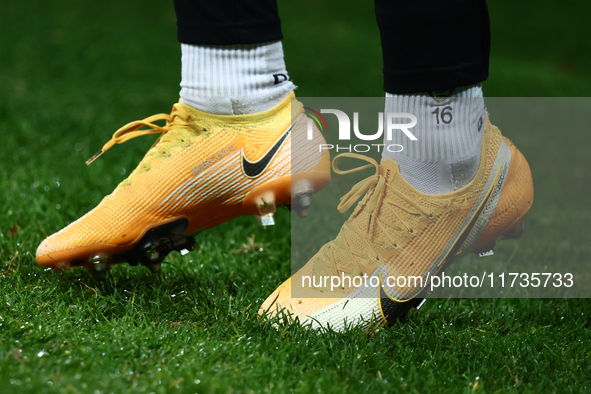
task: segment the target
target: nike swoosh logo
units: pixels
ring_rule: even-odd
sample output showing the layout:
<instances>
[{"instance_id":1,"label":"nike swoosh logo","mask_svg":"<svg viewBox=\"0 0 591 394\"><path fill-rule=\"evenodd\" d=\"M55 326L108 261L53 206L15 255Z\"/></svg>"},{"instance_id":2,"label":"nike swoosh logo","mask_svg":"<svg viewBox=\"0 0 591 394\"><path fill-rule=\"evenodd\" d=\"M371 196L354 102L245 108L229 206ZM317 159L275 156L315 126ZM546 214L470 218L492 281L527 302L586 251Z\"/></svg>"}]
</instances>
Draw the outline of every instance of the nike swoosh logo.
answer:
<instances>
[{"instance_id":1,"label":"nike swoosh logo","mask_svg":"<svg viewBox=\"0 0 591 394\"><path fill-rule=\"evenodd\" d=\"M298 122L300 120L294 122L269 149L261 158L255 161L251 161L246 158L244 154L244 149L242 149L241 154L242 169L245 175L250 178L256 178L263 174L291 132L294 127Z\"/></svg>"},{"instance_id":2,"label":"nike swoosh logo","mask_svg":"<svg viewBox=\"0 0 591 394\"><path fill-rule=\"evenodd\" d=\"M469 221L456 239L446 255L441 261L438 266L440 270L451 264L462 247L470 234L494 193L495 188L497 187L502 168L502 165L499 165L496 176L489 189L485 197ZM391 324L412 306L406 302L413 300L414 298L399 300L389 295L386 291L381 274L379 276L380 284L378 292L378 302L381 314L384 320ZM423 288L429 284L427 283Z\"/></svg>"}]
</instances>

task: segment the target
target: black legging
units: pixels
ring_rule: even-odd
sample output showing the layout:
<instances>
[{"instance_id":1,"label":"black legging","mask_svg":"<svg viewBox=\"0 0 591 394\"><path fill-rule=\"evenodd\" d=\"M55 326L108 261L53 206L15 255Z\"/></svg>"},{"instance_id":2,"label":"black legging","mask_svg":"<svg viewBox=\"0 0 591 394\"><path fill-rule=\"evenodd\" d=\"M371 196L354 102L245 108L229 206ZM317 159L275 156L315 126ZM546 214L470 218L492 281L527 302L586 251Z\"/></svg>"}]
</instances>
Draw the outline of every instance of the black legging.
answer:
<instances>
[{"instance_id":1,"label":"black legging","mask_svg":"<svg viewBox=\"0 0 591 394\"><path fill-rule=\"evenodd\" d=\"M391 93L402 94L446 89L480 83L488 78L490 39L490 29L488 13L485 0L419 0L401 1L375 0L375 11L381 38L383 56L384 90ZM178 40L182 43L204 45L223 45L257 43L281 40L282 35L276 0L174 0L178 30Z\"/></svg>"}]
</instances>

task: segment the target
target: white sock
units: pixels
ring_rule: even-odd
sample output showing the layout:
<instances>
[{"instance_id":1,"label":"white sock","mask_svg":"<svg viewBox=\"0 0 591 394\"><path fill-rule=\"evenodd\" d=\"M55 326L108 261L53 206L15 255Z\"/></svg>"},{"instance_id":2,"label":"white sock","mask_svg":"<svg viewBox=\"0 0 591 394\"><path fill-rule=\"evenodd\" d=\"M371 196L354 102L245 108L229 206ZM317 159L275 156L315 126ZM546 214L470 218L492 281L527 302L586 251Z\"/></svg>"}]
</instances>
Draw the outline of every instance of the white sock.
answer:
<instances>
[{"instance_id":1,"label":"white sock","mask_svg":"<svg viewBox=\"0 0 591 394\"><path fill-rule=\"evenodd\" d=\"M278 41L272 43L219 46L201 46L181 44L182 58L181 102L205 112L227 115L248 114L261 112L272 108L284 99L296 87L289 79L284 62L282 44Z\"/></svg>"},{"instance_id":2,"label":"white sock","mask_svg":"<svg viewBox=\"0 0 591 394\"><path fill-rule=\"evenodd\" d=\"M456 88L451 95L435 98L431 94L401 95L386 94L385 112L406 112L417 116L417 125L409 130L418 140L410 140L401 130L393 130L392 140L387 140L386 133L384 145L399 144L404 147L402 152L394 153L384 150L383 158L390 157L399 164L401 174L415 189L428 194L439 194L452 192L468 184L473 178L479 166L482 140L487 114L480 85ZM401 119L399 123L408 123L409 119Z\"/></svg>"}]
</instances>

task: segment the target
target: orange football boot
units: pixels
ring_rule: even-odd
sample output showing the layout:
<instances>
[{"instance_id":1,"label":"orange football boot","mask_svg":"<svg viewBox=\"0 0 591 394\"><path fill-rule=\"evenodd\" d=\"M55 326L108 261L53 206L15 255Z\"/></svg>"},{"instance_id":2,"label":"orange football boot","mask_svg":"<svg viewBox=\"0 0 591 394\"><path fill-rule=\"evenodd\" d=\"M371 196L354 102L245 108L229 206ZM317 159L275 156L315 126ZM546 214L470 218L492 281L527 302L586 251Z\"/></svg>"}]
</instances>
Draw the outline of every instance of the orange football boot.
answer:
<instances>
[{"instance_id":1,"label":"orange football boot","mask_svg":"<svg viewBox=\"0 0 591 394\"><path fill-rule=\"evenodd\" d=\"M260 308L259 313L273 316L280 313L300 321L303 325L317 328L330 326L333 330L343 330L346 326L376 323L391 323L421 301L422 292L432 277L469 252L482 253L491 250L497 239L521 237L524 227L524 219L533 202L533 184L530 168L525 158L509 139L503 137L498 129L487 120L481 151L480 165L472 181L464 187L447 194L429 195L417 191L401 176L397 163L390 158L381 160L381 164L370 158L357 154L347 153L337 156L333 162L333 170L341 174L375 167L376 173L358 184L342 198L338 208L342 212L347 211L359 197L364 196L335 239L327 244L301 269L271 294ZM338 169L338 160L343 157L356 158L370 163L345 172Z\"/></svg>"},{"instance_id":2,"label":"orange football boot","mask_svg":"<svg viewBox=\"0 0 591 394\"><path fill-rule=\"evenodd\" d=\"M75 266L82 266L100 275L105 274L111 264L126 261L132 265L140 263L156 271L167 254L174 250L186 253L195 247L194 234L240 216L255 215L263 225L274 225L273 214L277 206L286 205L305 215L310 204L310 195L322 189L330 180L330 161L328 153L319 152L318 145L326 143L319 130L314 127L311 136L303 107L292 93L273 109L253 115L218 115L208 114L181 103L174 104L171 115L161 114L130 123L118 130L111 139L87 164L114 145L139 136L156 133L162 134L134 171L91 211L65 228L45 239L37 249L36 258L39 265L56 269L69 269ZM162 127L153 123L165 119L166 125Z\"/></svg>"}]
</instances>

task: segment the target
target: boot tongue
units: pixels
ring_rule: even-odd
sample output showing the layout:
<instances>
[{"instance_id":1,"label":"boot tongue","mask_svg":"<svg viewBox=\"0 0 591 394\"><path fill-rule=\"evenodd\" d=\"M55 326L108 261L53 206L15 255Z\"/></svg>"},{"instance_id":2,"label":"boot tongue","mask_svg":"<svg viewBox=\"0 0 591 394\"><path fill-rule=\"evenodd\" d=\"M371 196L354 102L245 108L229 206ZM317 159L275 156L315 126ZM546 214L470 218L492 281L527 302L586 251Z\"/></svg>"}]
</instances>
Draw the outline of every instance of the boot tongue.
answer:
<instances>
[{"instance_id":1,"label":"boot tongue","mask_svg":"<svg viewBox=\"0 0 591 394\"><path fill-rule=\"evenodd\" d=\"M360 195L362 190L365 195L362 200L362 205L366 207L367 211L371 214L376 208L381 195L382 195L387 184L393 184L398 176L400 176L398 164L393 159L388 158L386 159L382 159L380 166L378 169L377 174L370 178L366 179L367 182L372 184L373 190L368 193L365 193L366 189L362 187L356 194L356 196Z\"/></svg>"},{"instance_id":2,"label":"boot tongue","mask_svg":"<svg viewBox=\"0 0 591 394\"><path fill-rule=\"evenodd\" d=\"M390 158L386 158L381 160L380 166L380 170L381 170L380 174L385 178L385 182L389 184L393 184L395 179L399 176L401 176L400 173L399 166L397 162Z\"/></svg>"}]
</instances>

